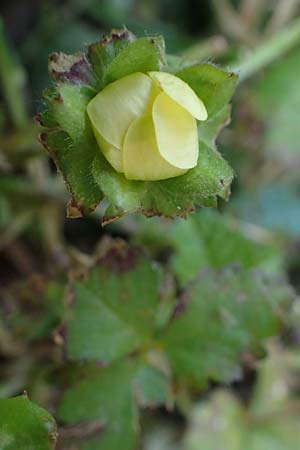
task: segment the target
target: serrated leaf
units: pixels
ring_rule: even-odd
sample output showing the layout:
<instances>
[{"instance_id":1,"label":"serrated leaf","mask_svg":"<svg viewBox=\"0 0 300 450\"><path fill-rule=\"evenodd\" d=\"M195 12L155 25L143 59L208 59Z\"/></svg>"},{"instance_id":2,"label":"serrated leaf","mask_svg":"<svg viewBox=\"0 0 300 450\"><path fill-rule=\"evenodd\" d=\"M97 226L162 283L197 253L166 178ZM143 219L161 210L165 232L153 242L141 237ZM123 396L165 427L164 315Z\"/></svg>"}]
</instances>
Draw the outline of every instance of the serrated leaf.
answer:
<instances>
[{"instance_id":1,"label":"serrated leaf","mask_svg":"<svg viewBox=\"0 0 300 450\"><path fill-rule=\"evenodd\" d=\"M67 350L72 359L93 359L108 362L146 346L151 342L156 320L156 311L159 301L160 273L149 261L123 246L111 248L102 259L99 266L92 270L87 280L75 282L72 288L73 300L67 325Z\"/></svg>"},{"instance_id":2,"label":"serrated leaf","mask_svg":"<svg viewBox=\"0 0 300 450\"><path fill-rule=\"evenodd\" d=\"M0 446L1 450L54 450L57 435L56 430L56 425L54 420L48 412L29 401L26 396L21 396L9 399L0 399Z\"/></svg>"},{"instance_id":3,"label":"serrated leaf","mask_svg":"<svg viewBox=\"0 0 300 450\"><path fill-rule=\"evenodd\" d=\"M211 210L200 210L197 215L192 216L186 221L177 222L169 227L168 238L170 244L174 249L174 253L171 258L170 263L172 268L178 277L181 283L183 284L193 279L199 271L209 266L216 268L221 268L228 264L236 263L241 267L246 269L251 267L262 268L267 271L279 271L283 263L279 255L279 250L269 245L260 244L246 237L241 231L238 223L231 223L227 216Z\"/></svg>"},{"instance_id":4,"label":"serrated leaf","mask_svg":"<svg viewBox=\"0 0 300 450\"><path fill-rule=\"evenodd\" d=\"M112 450L117 449L128 450L132 450L135 446L137 438L138 426L137 408L134 399L133 378L137 368L135 363L127 362L122 360L111 365L106 368L100 369L91 377L80 382L64 394L58 413L59 417L66 423L78 423L89 420L100 420L103 424L103 435L95 440L81 446L84 450L96 448L100 450Z\"/></svg>"},{"instance_id":5,"label":"serrated leaf","mask_svg":"<svg viewBox=\"0 0 300 450\"><path fill-rule=\"evenodd\" d=\"M239 358L241 352L258 352L265 339L276 334L280 328L283 318L279 313L293 298L293 293L291 289L277 280L253 271L240 271L229 268L219 274L207 269L192 285L190 290L185 293L175 312L175 317L163 334L162 344L170 361L174 375L189 385L201 387L206 385L208 380L223 381L229 381L239 377Z\"/></svg>"},{"instance_id":6,"label":"serrated leaf","mask_svg":"<svg viewBox=\"0 0 300 450\"><path fill-rule=\"evenodd\" d=\"M135 388L136 396L139 406L144 407L150 407L162 405L168 405L172 400L172 396L170 390L169 380L163 373L159 371L151 365L146 363L141 363L139 367L134 381L135 383Z\"/></svg>"},{"instance_id":7,"label":"serrated leaf","mask_svg":"<svg viewBox=\"0 0 300 450\"><path fill-rule=\"evenodd\" d=\"M65 422L71 424L92 420L99 420L103 425L103 429L99 436L80 447L84 450L112 450L116 449L131 450L136 447L139 433L138 412L137 406L154 406L167 402L169 389L167 378L152 367L142 361L120 360L107 367L96 370L93 376L88 378L69 389L64 395L58 413L60 418Z\"/></svg>"}]
</instances>

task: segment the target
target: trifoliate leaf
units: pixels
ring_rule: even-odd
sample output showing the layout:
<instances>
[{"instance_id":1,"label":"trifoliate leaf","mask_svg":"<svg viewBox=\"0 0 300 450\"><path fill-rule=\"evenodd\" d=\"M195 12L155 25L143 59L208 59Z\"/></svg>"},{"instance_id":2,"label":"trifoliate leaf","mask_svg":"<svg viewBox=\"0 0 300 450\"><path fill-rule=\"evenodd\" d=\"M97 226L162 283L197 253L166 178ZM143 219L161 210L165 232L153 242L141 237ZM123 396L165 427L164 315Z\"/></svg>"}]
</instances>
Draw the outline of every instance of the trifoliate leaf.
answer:
<instances>
[{"instance_id":1,"label":"trifoliate leaf","mask_svg":"<svg viewBox=\"0 0 300 450\"><path fill-rule=\"evenodd\" d=\"M71 293L68 312L65 319L67 355L81 364L86 360L85 378L81 380L64 394L58 416L69 424L98 420L103 428L100 435L83 444L82 449L129 450L137 445L138 435L138 407L172 406L173 396L171 379L187 387L203 388L209 380L228 382L238 377L240 370L240 360L243 352L259 355L266 338L277 333L284 322L284 313L293 298L293 291L280 280L276 280L253 271L241 271L229 268L220 273L208 270L195 280L188 289L184 289L176 304L174 300L175 293L162 283L161 271L134 248L129 247L120 241L111 241L100 247L97 266L80 278L71 282Z\"/></svg>"},{"instance_id":2,"label":"trifoliate leaf","mask_svg":"<svg viewBox=\"0 0 300 450\"><path fill-rule=\"evenodd\" d=\"M184 295L175 312L175 317L163 335L162 344L170 361L173 372L181 381L193 386L204 387L208 380L223 381L229 381L239 377L239 359L242 352L258 352L261 348L261 344L265 339L278 333L283 317L280 312L293 298L293 293L291 289L279 280L275 280L256 271L240 271L229 268L218 274L210 270L205 270Z\"/></svg>"},{"instance_id":3,"label":"trifoliate leaf","mask_svg":"<svg viewBox=\"0 0 300 450\"><path fill-rule=\"evenodd\" d=\"M29 401L26 395L9 399L0 399L0 446L1 450L54 450L57 436L55 421L48 412Z\"/></svg>"},{"instance_id":4,"label":"trifoliate leaf","mask_svg":"<svg viewBox=\"0 0 300 450\"><path fill-rule=\"evenodd\" d=\"M183 445L183 450L213 450L217 449L230 450L298 450L300 437L299 426L299 401L292 396L291 383L293 373L291 369L292 365L299 367L299 356L286 353L283 349L277 349L275 353L272 352L270 357L263 362L258 373L258 378L254 390L254 395L247 409L230 391L218 390L210 399L195 407L191 415L191 421ZM257 409L258 404L263 407Z\"/></svg>"},{"instance_id":5,"label":"trifoliate leaf","mask_svg":"<svg viewBox=\"0 0 300 450\"><path fill-rule=\"evenodd\" d=\"M159 37L148 37L136 39L127 29L115 30L108 36L88 47L87 54L64 55L60 54L52 54L50 58L49 71L55 83L54 87L45 92L45 109L39 116L40 123L46 128L41 137L41 141L47 149L64 177L72 196L69 214L73 216L79 215L87 210L93 210L103 198L109 201L103 222L108 222L127 213L138 212L148 215L184 216L197 205L206 206L216 206L217 197L228 198L233 174L232 170L215 149L212 141L224 121L212 118L226 108L236 84L236 76L209 64L203 64L184 69L177 75L193 89L208 110L207 133L202 122L199 130L200 138L198 165L181 176L161 181L130 181L118 172L122 167L114 146L111 142L104 143L104 151L111 160L113 167L105 160L97 143L86 111L87 105L105 86L128 75L139 72L145 74L153 72L163 74L162 69L166 70L163 39ZM174 136L170 133L170 139L176 143L178 130L174 128ZM172 95L176 97L172 87Z\"/></svg>"}]
</instances>

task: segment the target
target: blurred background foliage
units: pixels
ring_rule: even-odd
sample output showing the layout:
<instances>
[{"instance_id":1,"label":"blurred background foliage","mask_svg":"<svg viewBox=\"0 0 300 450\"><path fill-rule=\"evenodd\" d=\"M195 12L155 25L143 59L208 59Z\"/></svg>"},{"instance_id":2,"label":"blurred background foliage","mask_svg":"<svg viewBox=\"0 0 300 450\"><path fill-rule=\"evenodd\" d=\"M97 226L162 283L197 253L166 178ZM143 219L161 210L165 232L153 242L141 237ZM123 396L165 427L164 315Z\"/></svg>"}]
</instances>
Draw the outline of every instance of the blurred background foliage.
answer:
<instances>
[{"instance_id":1,"label":"blurred background foliage","mask_svg":"<svg viewBox=\"0 0 300 450\"><path fill-rule=\"evenodd\" d=\"M299 292L300 280L300 0L48 0L2 0L0 8L0 347L0 397L19 395L26 388L31 399L53 412L63 389L81 368L66 365L62 352L59 328L64 308L64 295L67 273L89 265L96 248L107 236L118 237L143 247L149 256L174 275L178 292L201 271L209 267L218 270L234 263L245 271L256 269L281 278ZM37 140L38 126L32 118L38 109L42 90L48 85L47 58L51 51L76 52L111 29L125 25L137 35L159 33L164 35L168 54L178 54L196 61L210 61L240 72L240 83L232 105L232 124L223 131L217 144L220 151L231 164L236 174L230 201L219 205L219 211L198 210L185 221L128 217L102 229L99 224L101 208L92 216L76 220L66 219L65 206L68 195L62 181ZM184 420L182 412L168 413L163 409L142 416L143 448L150 450L182 448L189 450L240 450L299 450L299 400L300 364L298 306L296 301L293 317L283 335L278 335L263 363L246 358L242 378L236 382L215 388L213 384L195 396ZM60 448L66 448L69 437L73 443L77 431L62 428Z\"/></svg>"}]
</instances>

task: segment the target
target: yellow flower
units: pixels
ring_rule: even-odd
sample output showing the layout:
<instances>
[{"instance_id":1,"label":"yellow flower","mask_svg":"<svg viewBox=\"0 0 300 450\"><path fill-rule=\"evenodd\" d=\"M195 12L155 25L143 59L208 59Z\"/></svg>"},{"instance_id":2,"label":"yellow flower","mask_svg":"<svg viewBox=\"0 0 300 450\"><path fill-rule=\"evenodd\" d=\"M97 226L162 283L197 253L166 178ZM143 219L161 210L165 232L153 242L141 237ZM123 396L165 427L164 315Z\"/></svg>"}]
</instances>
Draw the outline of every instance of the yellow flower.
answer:
<instances>
[{"instance_id":1,"label":"yellow flower","mask_svg":"<svg viewBox=\"0 0 300 450\"><path fill-rule=\"evenodd\" d=\"M123 173L127 179L138 180L160 180L175 177L183 174L197 165L199 151L198 146L197 120L207 120L207 112L203 103L185 82L173 75L162 72L150 72L146 74L137 72L120 79L108 85L89 102L87 109L97 142L103 154L116 171Z\"/></svg>"}]
</instances>

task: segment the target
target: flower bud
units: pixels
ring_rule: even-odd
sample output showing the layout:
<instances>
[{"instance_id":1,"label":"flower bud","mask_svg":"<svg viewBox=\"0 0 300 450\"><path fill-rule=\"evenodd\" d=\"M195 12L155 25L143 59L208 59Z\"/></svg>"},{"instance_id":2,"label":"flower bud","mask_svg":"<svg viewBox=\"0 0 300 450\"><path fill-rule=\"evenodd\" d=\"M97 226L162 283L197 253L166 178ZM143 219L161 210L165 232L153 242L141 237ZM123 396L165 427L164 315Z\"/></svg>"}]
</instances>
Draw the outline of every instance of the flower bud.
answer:
<instances>
[{"instance_id":1,"label":"flower bud","mask_svg":"<svg viewBox=\"0 0 300 450\"><path fill-rule=\"evenodd\" d=\"M207 120L207 112L204 104L188 84L175 76L168 73L154 71L146 74L138 72L124 77L108 85L89 102L87 110L98 145L105 157L116 171L123 173L127 179L136 180L161 180L181 175L197 165L199 149L198 143L197 120Z\"/></svg>"}]
</instances>

